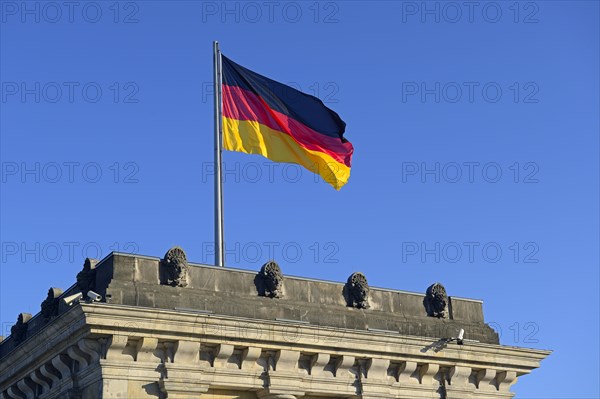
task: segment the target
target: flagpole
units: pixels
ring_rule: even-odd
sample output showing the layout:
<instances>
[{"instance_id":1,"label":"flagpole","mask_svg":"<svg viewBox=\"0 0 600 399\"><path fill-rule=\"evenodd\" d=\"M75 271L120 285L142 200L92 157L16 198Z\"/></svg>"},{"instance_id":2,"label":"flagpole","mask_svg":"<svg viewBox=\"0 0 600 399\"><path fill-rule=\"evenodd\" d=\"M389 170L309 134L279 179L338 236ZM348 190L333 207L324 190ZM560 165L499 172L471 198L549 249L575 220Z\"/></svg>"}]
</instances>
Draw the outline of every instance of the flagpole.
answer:
<instances>
[{"instance_id":1,"label":"flagpole","mask_svg":"<svg viewBox=\"0 0 600 399\"><path fill-rule=\"evenodd\" d=\"M215 265L224 267L224 242L223 219L223 198L222 175L222 70L221 55L218 42L214 40L213 44L214 84L214 146L215 184L214 188L215 202L214 210L215 212Z\"/></svg>"}]
</instances>

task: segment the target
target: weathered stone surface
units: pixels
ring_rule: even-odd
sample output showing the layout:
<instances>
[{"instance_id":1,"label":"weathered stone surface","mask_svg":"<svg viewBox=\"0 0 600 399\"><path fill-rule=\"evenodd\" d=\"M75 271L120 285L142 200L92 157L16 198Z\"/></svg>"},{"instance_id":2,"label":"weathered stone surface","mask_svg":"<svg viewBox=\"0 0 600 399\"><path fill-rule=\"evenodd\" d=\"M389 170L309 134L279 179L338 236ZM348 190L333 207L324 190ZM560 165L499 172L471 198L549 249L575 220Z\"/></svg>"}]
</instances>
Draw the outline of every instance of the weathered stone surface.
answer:
<instances>
[{"instance_id":1,"label":"weathered stone surface","mask_svg":"<svg viewBox=\"0 0 600 399\"><path fill-rule=\"evenodd\" d=\"M369 307L369 287L366 276L362 273L356 272L349 277L345 286L344 287L344 296L348 306L360 309L365 309Z\"/></svg>"},{"instance_id":2,"label":"weathered stone surface","mask_svg":"<svg viewBox=\"0 0 600 399\"><path fill-rule=\"evenodd\" d=\"M255 282L259 295L271 298L279 298L283 296L283 281L284 279L283 274L279 266L275 261L272 260L263 265L256 277Z\"/></svg>"},{"instance_id":3,"label":"weathered stone surface","mask_svg":"<svg viewBox=\"0 0 600 399\"><path fill-rule=\"evenodd\" d=\"M440 318L449 318L449 313L448 309L449 301L447 293L445 288L442 284L438 283L434 283L427 289L425 298L424 299L424 305L426 309L428 316Z\"/></svg>"},{"instance_id":4,"label":"weathered stone surface","mask_svg":"<svg viewBox=\"0 0 600 399\"><path fill-rule=\"evenodd\" d=\"M16 324L11 327L11 336L17 345L27 338L28 323L32 317L32 315L28 313L22 313L18 316Z\"/></svg>"},{"instance_id":5,"label":"weathered stone surface","mask_svg":"<svg viewBox=\"0 0 600 399\"><path fill-rule=\"evenodd\" d=\"M488 343L498 343L498 337L495 331L484 323L481 301L450 297L447 318L427 317L423 294L370 287L368 293L368 308L358 312L351 308L343 294L346 284L289 276L285 277L285 284L271 286L280 297L277 301L267 296L257 296L257 273L252 271L193 264L188 264L187 287L160 285L162 264L161 259L142 256L114 253L97 263L84 267L84 271L93 269L94 279L93 290L103 296L108 303L166 309L185 308L239 317L267 320L283 319L296 320L326 327L366 330L375 329L396 331L401 334L441 338L455 337L461 328L465 329L465 338ZM29 324L29 333L33 333L44 326L43 317L36 317ZM0 355L15 346L14 340L8 339L0 346ZM64 292L63 297L82 291L78 283Z\"/></svg>"},{"instance_id":6,"label":"weathered stone surface","mask_svg":"<svg viewBox=\"0 0 600 399\"><path fill-rule=\"evenodd\" d=\"M83 268L77 275L77 285L80 291L85 298L89 290L95 291L96 282L96 272L95 268L98 263L98 260L89 258L86 258L84 262Z\"/></svg>"},{"instance_id":7,"label":"weathered stone surface","mask_svg":"<svg viewBox=\"0 0 600 399\"><path fill-rule=\"evenodd\" d=\"M188 284L187 277L189 268L186 254L182 248L176 246L168 250L161 262L161 284L168 285L175 287L186 287Z\"/></svg>"},{"instance_id":8,"label":"weathered stone surface","mask_svg":"<svg viewBox=\"0 0 600 399\"><path fill-rule=\"evenodd\" d=\"M280 269L262 267L263 276L275 276L271 283L264 286L264 296L256 296L259 272L188 264L185 287L178 268L168 285L161 284L164 259L114 253L87 271L94 270L93 289L105 297L107 303L77 303L69 307L60 307L58 316L46 321L42 315L21 315L10 337L0 343L0 397L21 398L37 397L100 398L245 398L293 398L314 399L325 397L368 399L394 398L509 399L514 395L509 389L519 377L535 369L550 352L501 346L494 331L484 323L481 301L441 296L440 305L426 309L423 305L441 291L432 289L430 299L421 294L369 287L364 276L354 273L345 284L287 276L283 287ZM479 342L465 341L463 346L445 339L456 336L460 328L465 329L465 339ZM84 283L71 286L61 296L66 297L93 285ZM52 291L43 314L52 314L49 299L56 300L60 294ZM175 264L183 259L174 254Z\"/></svg>"},{"instance_id":9,"label":"weathered stone surface","mask_svg":"<svg viewBox=\"0 0 600 399\"><path fill-rule=\"evenodd\" d=\"M270 320L279 319L297 320L325 326L366 330L370 328L397 331L403 334L428 336L438 338L452 338L462 327L466 331L465 338L492 343L498 343L498 337L494 330L484 323L481 302L466 299L452 298L453 313L461 317L436 318L428 317L423 304L424 294L369 287L369 307L361 314L351 310L343 294L345 284L288 276L284 283L285 295L275 302L268 296L257 296L258 275L251 271L202 265L189 264L188 285L184 287L161 286L156 283L160 268L159 259L121 254L115 254L103 261L98 270L97 281L106 281L106 286L97 286L98 292L106 295L110 303L169 309L181 308L194 309L235 316Z\"/></svg>"},{"instance_id":10,"label":"weathered stone surface","mask_svg":"<svg viewBox=\"0 0 600 399\"><path fill-rule=\"evenodd\" d=\"M47 298L42 302L41 307L41 314L45 321L49 321L53 317L58 316L59 306L59 298L63 293L62 289L53 287L51 287L48 292Z\"/></svg>"},{"instance_id":11,"label":"weathered stone surface","mask_svg":"<svg viewBox=\"0 0 600 399\"><path fill-rule=\"evenodd\" d=\"M69 393L80 392L83 398L154 398L161 397L222 399L236 397L301 397L305 398L333 397L365 399L398 398L470 398L507 399L515 395L508 390L519 377L532 371L549 352L488 344L450 344L434 356L423 349L432 345L435 339L395 334L344 329L324 329L320 326L276 321L245 319L221 315L96 303L81 303L47 325L46 329L6 355L0 363L0 392L9 391L20 398L25 391L39 392L44 397L68 397Z\"/></svg>"}]
</instances>

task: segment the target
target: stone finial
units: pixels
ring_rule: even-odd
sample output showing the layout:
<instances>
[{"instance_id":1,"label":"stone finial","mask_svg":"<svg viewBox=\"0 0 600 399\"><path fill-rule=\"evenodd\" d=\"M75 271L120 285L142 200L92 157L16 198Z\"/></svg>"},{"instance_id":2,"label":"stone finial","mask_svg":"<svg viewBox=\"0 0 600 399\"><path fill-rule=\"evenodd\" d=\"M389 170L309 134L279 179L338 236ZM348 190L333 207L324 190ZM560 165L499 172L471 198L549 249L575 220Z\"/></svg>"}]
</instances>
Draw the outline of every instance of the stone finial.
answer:
<instances>
[{"instance_id":1,"label":"stone finial","mask_svg":"<svg viewBox=\"0 0 600 399\"><path fill-rule=\"evenodd\" d=\"M347 304L347 306L359 309L364 309L369 307L369 285L366 276L360 272L356 272L350 275L344 287L344 294Z\"/></svg>"},{"instance_id":2,"label":"stone finial","mask_svg":"<svg viewBox=\"0 0 600 399\"><path fill-rule=\"evenodd\" d=\"M64 292L59 288L51 287L48 292L47 298L41 303L41 313L43 317L46 322L52 318L58 315L59 303L59 298Z\"/></svg>"},{"instance_id":3,"label":"stone finial","mask_svg":"<svg viewBox=\"0 0 600 399\"><path fill-rule=\"evenodd\" d=\"M176 246L169 249L161 261L161 265L163 272L161 280L161 284L166 285L170 285L176 287L185 287L188 285L187 278L188 270L189 268L186 255L184 251L181 247Z\"/></svg>"},{"instance_id":4,"label":"stone finial","mask_svg":"<svg viewBox=\"0 0 600 399\"><path fill-rule=\"evenodd\" d=\"M96 272L95 268L99 261L95 259L90 258L86 258L84 262L83 268L77 275L77 284L78 288L85 298L88 292L95 289Z\"/></svg>"},{"instance_id":5,"label":"stone finial","mask_svg":"<svg viewBox=\"0 0 600 399\"><path fill-rule=\"evenodd\" d=\"M438 283L434 283L429 287L427 288L426 295L424 299L424 303L428 316L432 317L443 318L449 318L448 306L449 300L447 295L446 290L442 284Z\"/></svg>"},{"instance_id":6,"label":"stone finial","mask_svg":"<svg viewBox=\"0 0 600 399\"><path fill-rule=\"evenodd\" d=\"M259 295L274 298L280 298L284 295L282 291L284 278L281 270L278 264L273 259L263 265L257 276L257 284Z\"/></svg>"},{"instance_id":7,"label":"stone finial","mask_svg":"<svg viewBox=\"0 0 600 399\"><path fill-rule=\"evenodd\" d=\"M32 315L28 313L21 313L18 317L17 322L11 329L11 335L16 345L20 344L22 342L26 339L27 335L28 323L32 317Z\"/></svg>"}]
</instances>

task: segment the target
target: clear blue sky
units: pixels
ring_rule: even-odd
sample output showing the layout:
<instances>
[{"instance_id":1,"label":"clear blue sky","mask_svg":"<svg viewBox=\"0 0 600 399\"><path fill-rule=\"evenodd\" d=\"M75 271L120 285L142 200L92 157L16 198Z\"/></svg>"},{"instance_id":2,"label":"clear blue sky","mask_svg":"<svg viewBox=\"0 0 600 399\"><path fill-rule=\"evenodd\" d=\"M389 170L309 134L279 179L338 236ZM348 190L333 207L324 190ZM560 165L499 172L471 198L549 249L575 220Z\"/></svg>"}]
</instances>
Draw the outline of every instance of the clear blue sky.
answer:
<instances>
[{"instance_id":1,"label":"clear blue sky","mask_svg":"<svg viewBox=\"0 0 600 399\"><path fill-rule=\"evenodd\" d=\"M225 153L225 230L228 266L257 270L270 256L279 261L284 273L342 281L356 269L365 272L371 285L423 292L429 284L440 280L451 295L483 299L486 320L501 332L502 344L555 350L540 368L514 386L520 398L598 398L599 262L599 7L596 1L476 2L471 7L461 2L198 2L188 1L80 2L70 8L61 2L2 2L1 17L1 273L0 318L5 336L20 312L37 313L50 285L65 288L73 284L85 256L102 257L114 250L160 256L172 245L182 245L191 261L211 264L213 235L212 136L212 40L219 39L224 54L252 70L319 96L347 122L346 136L356 147L350 181L339 193L306 171L242 153Z\"/></svg>"}]
</instances>

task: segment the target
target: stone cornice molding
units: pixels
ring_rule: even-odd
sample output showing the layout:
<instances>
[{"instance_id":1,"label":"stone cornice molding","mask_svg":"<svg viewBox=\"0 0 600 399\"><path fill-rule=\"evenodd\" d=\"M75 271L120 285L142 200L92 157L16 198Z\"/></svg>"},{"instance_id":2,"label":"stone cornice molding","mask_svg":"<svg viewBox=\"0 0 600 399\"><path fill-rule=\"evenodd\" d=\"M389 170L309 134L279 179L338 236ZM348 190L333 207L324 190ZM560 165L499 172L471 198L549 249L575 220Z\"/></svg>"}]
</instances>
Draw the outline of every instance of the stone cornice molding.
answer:
<instances>
[{"instance_id":1,"label":"stone cornice molding","mask_svg":"<svg viewBox=\"0 0 600 399\"><path fill-rule=\"evenodd\" d=\"M132 334L141 336L149 334L155 337L196 336L207 342L214 340L216 344L224 339L250 343L257 341L265 341L265 346L277 349L280 345L313 348L316 352L325 348L335 348L338 353L362 351L391 358L390 353L398 353L408 359L434 359L446 365L456 365L456 359L463 359L470 364L475 363L482 365L490 364L482 358L493 356L500 363L517 369L519 373L526 373L539 366L539 362L549 355L551 351L478 343L474 342L461 345L451 343L441 351L426 350L435 340L430 338L369 331L343 329L305 324L301 324L264 320L257 320L228 316L200 314L186 312L118 305L98 304L83 304L91 333L98 334L108 333L113 334L125 329ZM444 362L444 358L454 359L450 362Z\"/></svg>"},{"instance_id":2,"label":"stone cornice molding","mask_svg":"<svg viewBox=\"0 0 600 399\"><path fill-rule=\"evenodd\" d=\"M383 397L409 398L430 397L441 389L445 389L449 398L488 397L513 397L509 389L519 375L530 373L549 352L545 351L479 343L451 344L436 352L429 349L434 339L388 333L327 328L306 324L250 319L128 306L96 303L79 305L54 320L44 329L7 355L0 366L0 392L8 397L29 398L39 390L49 397L55 392L77 388L75 381L112 380L126 379L155 383L172 398L197 397L211 389L252 389L261 397L300 397L304 395L328 395L347 398L359 396L365 399Z\"/></svg>"}]
</instances>

